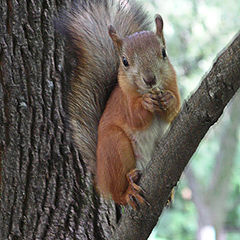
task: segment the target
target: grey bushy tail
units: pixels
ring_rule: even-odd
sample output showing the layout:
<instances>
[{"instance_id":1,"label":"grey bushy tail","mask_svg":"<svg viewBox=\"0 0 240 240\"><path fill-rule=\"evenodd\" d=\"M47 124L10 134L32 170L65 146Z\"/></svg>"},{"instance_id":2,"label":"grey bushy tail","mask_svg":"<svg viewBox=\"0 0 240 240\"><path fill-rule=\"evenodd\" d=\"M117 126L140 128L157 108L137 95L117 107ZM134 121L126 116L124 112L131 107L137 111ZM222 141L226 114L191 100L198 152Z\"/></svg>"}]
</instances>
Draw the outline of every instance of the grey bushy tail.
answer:
<instances>
[{"instance_id":1,"label":"grey bushy tail","mask_svg":"<svg viewBox=\"0 0 240 240\"><path fill-rule=\"evenodd\" d=\"M57 22L58 27L65 36L67 40L67 45L72 48L77 61L77 66L70 81L71 88L69 97L68 98L70 123L75 143L80 151L83 159L91 165L95 162L98 123L112 88L116 85L119 60L117 56L111 39L108 33L108 26L113 25L119 36L124 37L143 30L149 30L149 22L147 16L139 5L134 1L101 0L85 1L78 0L74 2L70 11L66 11L61 14Z\"/></svg>"}]
</instances>

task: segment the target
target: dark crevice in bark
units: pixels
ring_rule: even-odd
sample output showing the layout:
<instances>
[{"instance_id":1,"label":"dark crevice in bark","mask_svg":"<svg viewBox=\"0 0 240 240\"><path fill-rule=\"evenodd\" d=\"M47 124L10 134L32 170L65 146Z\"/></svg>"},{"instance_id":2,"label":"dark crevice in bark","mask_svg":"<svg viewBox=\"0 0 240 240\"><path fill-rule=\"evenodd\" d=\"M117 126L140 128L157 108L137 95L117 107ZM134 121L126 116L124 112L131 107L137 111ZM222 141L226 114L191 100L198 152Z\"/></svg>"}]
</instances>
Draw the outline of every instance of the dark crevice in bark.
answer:
<instances>
[{"instance_id":1,"label":"dark crevice in bark","mask_svg":"<svg viewBox=\"0 0 240 240\"><path fill-rule=\"evenodd\" d=\"M115 209L116 213L116 224L118 224L122 216L121 209L123 208L117 204L115 204L116 211Z\"/></svg>"},{"instance_id":2,"label":"dark crevice in bark","mask_svg":"<svg viewBox=\"0 0 240 240\"><path fill-rule=\"evenodd\" d=\"M13 12L12 4L10 0L8 0L6 1L7 5L6 17L6 21L5 25L7 29L8 34L11 34L12 30L11 25L11 23ZM4 5L3 7L5 7Z\"/></svg>"},{"instance_id":3,"label":"dark crevice in bark","mask_svg":"<svg viewBox=\"0 0 240 240\"><path fill-rule=\"evenodd\" d=\"M40 223L40 215L38 211L36 219L36 224L34 228L33 229L33 234L32 238L35 239L36 239L36 235L38 227Z\"/></svg>"},{"instance_id":4,"label":"dark crevice in bark","mask_svg":"<svg viewBox=\"0 0 240 240\"><path fill-rule=\"evenodd\" d=\"M99 199L97 194L93 188L93 198L94 208L93 215L94 213L93 229L94 237L96 240L98 236L101 236L101 232L103 232L98 228L102 225L100 225L98 219L98 215L100 214L98 210L100 206ZM100 240L103 238L99 239L101 238L98 239Z\"/></svg>"},{"instance_id":5,"label":"dark crevice in bark","mask_svg":"<svg viewBox=\"0 0 240 240\"><path fill-rule=\"evenodd\" d=\"M14 211L17 195L15 190L14 192L14 197L13 204L11 210L11 217L10 218L8 231L9 233L12 232L13 220L14 215Z\"/></svg>"},{"instance_id":6,"label":"dark crevice in bark","mask_svg":"<svg viewBox=\"0 0 240 240\"><path fill-rule=\"evenodd\" d=\"M4 113L5 119L9 119L9 113L7 105L8 107L8 94L7 89L3 95L3 101ZM9 134L10 136L9 131L9 127L7 121L4 121L5 125L5 129L4 129L5 134L4 138L5 136L4 140L5 144L3 145L7 146L9 145L10 139ZM3 86L4 88L4 83Z\"/></svg>"},{"instance_id":7,"label":"dark crevice in bark","mask_svg":"<svg viewBox=\"0 0 240 240\"><path fill-rule=\"evenodd\" d=\"M40 235L40 239L47 239L47 236L49 232L50 228L51 220L53 212L53 209L49 209L47 216L46 222L45 222L42 234Z\"/></svg>"},{"instance_id":8,"label":"dark crevice in bark","mask_svg":"<svg viewBox=\"0 0 240 240\"><path fill-rule=\"evenodd\" d=\"M24 195L25 193L24 198L22 204L22 210L21 212L22 216L20 216L20 221L19 228L21 233L23 233L24 229L24 222L27 215L27 211L28 203L29 199L28 199L30 195L29 193L30 189L30 181L32 173L33 155L31 151L29 151L29 162L27 167L26 174L28 176L25 181L27 182L25 182Z\"/></svg>"}]
</instances>

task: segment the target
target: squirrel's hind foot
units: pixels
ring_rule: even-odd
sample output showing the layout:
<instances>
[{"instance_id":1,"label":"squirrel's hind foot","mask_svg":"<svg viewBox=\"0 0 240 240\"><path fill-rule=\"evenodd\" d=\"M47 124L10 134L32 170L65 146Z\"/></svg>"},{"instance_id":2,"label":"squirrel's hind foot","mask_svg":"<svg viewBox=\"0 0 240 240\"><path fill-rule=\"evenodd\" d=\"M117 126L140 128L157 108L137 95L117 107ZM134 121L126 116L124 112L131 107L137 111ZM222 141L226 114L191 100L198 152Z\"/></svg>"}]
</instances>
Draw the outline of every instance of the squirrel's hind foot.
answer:
<instances>
[{"instance_id":1,"label":"squirrel's hind foot","mask_svg":"<svg viewBox=\"0 0 240 240\"><path fill-rule=\"evenodd\" d=\"M148 203L145 198L140 194L145 192L144 191L137 183L139 180L141 176L141 171L136 169L132 169L126 176L129 183L129 185L123 197L124 197L125 202L131 206L134 210L137 210L139 203L141 204L146 203L144 204L148 204Z\"/></svg>"}]
</instances>

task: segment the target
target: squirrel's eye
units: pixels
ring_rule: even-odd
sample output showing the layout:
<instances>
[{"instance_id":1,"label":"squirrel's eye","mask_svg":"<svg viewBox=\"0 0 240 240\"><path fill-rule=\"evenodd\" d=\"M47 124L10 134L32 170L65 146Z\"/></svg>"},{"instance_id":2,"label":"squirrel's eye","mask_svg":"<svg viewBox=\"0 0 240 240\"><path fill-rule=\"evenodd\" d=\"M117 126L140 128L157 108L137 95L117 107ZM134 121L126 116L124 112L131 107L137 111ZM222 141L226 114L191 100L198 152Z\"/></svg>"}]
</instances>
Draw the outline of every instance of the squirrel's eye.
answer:
<instances>
[{"instance_id":1,"label":"squirrel's eye","mask_svg":"<svg viewBox=\"0 0 240 240\"><path fill-rule=\"evenodd\" d=\"M168 57L167 56L166 51L163 47L162 52L163 59L164 58Z\"/></svg>"},{"instance_id":2,"label":"squirrel's eye","mask_svg":"<svg viewBox=\"0 0 240 240\"><path fill-rule=\"evenodd\" d=\"M126 58L124 57L122 57L122 61L125 67L128 67L129 65L129 64Z\"/></svg>"}]
</instances>

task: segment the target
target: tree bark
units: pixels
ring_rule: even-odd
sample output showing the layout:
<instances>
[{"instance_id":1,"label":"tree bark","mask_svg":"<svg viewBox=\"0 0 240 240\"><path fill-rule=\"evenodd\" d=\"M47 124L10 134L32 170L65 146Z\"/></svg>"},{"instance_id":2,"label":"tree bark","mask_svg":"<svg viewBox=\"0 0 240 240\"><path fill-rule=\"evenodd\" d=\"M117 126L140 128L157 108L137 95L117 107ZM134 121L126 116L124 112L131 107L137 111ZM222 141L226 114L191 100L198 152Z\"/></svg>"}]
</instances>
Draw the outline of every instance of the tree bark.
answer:
<instances>
[{"instance_id":1,"label":"tree bark","mask_svg":"<svg viewBox=\"0 0 240 240\"><path fill-rule=\"evenodd\" d=\"M222 52L213 65L211 70L202 81L200 86L187 102L185 102L180 113L173 123L170 130L158 143L152 160L149 164L139 184L144 188L146 198L150 205L142 206L139 211L135 212L129 209L122 218L120 224L116 230L113 239L122 240L147 239L158 219L162 211L169 196L171 190L177 183L181 175L189 160L195 151L201 140L209 129L218 119L221 115L226 105L230 100L238 89L240 85L240 34L238 34L229 47Z\"/></svg>"},{"instance_id":2,"label":"tree bark","mask_svg":"<svg viewBox=\"0 0 240 240\"><path fill-rule=\"evenodd\" d=\"M62 38L55 36L53 20L58 8L67 8L68 1L45 0L41 1L25 0L1 0L0 6L0 155L2 170L0 220L0 239L99 239L108 239L115 223L115 206L111 203L105 204L94 192L92 177L86 169L86 165L73 145L66 115L67 105L65 101L68 89L67 70L62 68L65 64Z\"/></svg>"}]
</instances>

